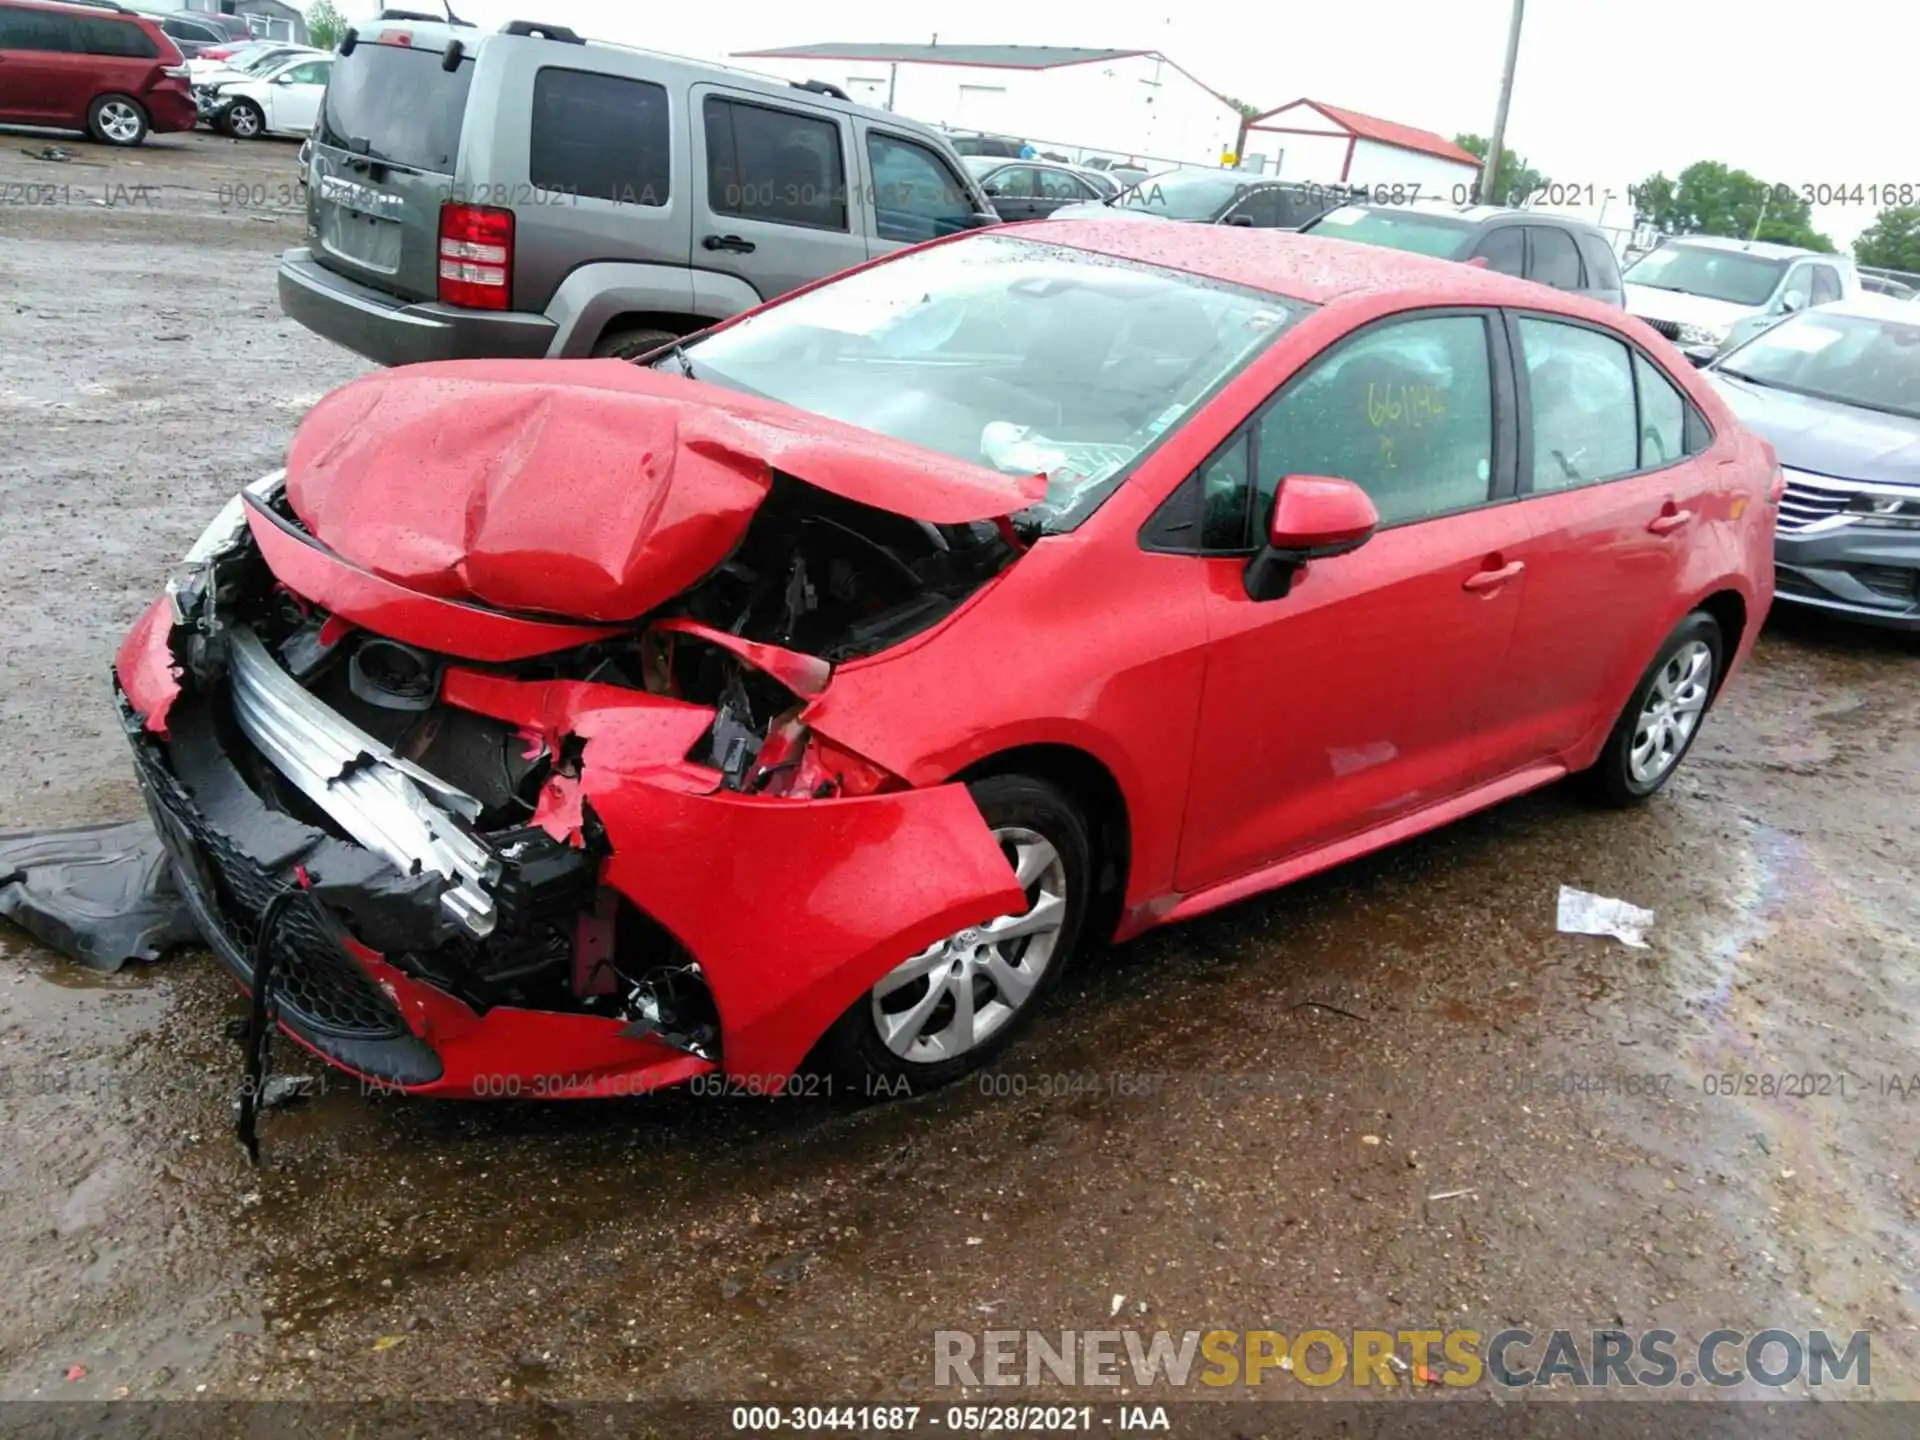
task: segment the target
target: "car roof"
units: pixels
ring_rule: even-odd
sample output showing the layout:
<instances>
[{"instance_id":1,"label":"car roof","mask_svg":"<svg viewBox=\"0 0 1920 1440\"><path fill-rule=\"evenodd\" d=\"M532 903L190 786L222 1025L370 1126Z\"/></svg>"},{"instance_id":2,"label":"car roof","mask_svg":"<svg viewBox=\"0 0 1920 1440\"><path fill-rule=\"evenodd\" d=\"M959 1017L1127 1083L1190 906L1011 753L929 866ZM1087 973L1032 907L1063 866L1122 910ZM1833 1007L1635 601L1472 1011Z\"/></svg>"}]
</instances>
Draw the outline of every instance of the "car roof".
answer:
<instances>
[{"instance_id":1,"label":"car roof","mask_svg":"<svg viewBox=\"0 0 1920 1440\"><path fill-rule=\"evenodd\" d=\"M1440 292L1456 303L1563 308L1585 314L1589 308L1565 293L1492 271L1394 249L1285 230L1215 225L1085 219L1037 222L983 234L1003 233L1183 271L1320 305L1353 295L1405 291Z\"/></svg>"},{"instance_id":2,"label":"car roof","mask_svg":"<svg viewBox=\"0 0 1920 1440\"><path fill-rule=\"evenodd\" d=\"M89 16L98 18L152 21L159 17L126 6L82 3L78 0L7 0L9 7L51 11L76 16Z\"/></svg>"},{"instance_id":3,"label":"car roof","mask_svg":"<svg viewBox=\"0 0 1920 1440\"><path fill-rule=\"evenodd\" d=\"M1694 234L1663 236L1659 246L1676 245L1749 253L1766 258L1795 258L1805 256L1814 256L1848 266L1853 263L1841 255L1813 251L1806 248L1773 242L1745 241L1733 238Z\"/></svg>"},{"instance_id":4,"label":"car roof","mask_svg":"<svg viewBox=\"0 0 1920 1440\"><path fill-rule=\"evenodd\" d=\"M1580 217L1556 212L1479 204L1456 206L1439 202L1415 201L1404 204L1372 204L1357 201L1341 208L1381 212L1422 214L1458 220L1476 226L1498 221L1542 225L1602 234L1597 225Z\"/></svg>"}]
</instances>

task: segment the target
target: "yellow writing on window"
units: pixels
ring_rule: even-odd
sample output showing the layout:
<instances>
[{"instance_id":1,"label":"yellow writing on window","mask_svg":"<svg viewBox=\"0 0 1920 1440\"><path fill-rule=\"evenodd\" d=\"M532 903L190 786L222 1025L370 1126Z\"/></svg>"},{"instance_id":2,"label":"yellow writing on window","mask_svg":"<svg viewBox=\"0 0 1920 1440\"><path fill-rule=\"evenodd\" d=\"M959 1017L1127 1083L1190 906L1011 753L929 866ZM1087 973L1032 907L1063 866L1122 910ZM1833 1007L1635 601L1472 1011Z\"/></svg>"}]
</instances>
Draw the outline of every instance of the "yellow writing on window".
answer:
<instances>
[{"instance_id":1,"label":"yellow writing on window","mask_svg":"<svg viewBox=\"0 0 1920 1440\"><path fill-rule=\"evenodd\" d=\"M1376 428L1400 425L1416 427L1445 416L1447 412L1443 389L1427 384L1383 384L1369 381L1366 394L1367 423Z\"/></svg>"}]
</instances>

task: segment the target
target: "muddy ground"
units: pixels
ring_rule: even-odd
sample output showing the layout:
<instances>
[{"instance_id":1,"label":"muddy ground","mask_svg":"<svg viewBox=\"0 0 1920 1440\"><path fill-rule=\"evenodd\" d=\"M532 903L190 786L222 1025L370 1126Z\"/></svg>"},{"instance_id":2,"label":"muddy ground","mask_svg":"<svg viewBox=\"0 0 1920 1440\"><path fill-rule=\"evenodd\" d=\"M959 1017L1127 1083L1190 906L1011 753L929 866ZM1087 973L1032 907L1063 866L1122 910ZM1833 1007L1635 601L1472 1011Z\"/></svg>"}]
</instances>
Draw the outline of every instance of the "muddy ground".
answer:
<instances>
[{"instance_id":1,"label":"muddy ground","mask_svg":"<svg viewBox=\"0 0 1920 1440\"><path fill-rule=\"evenodd\" d=\"M402 1396L930 1399L935 1329L1502 1327L1872 1331L1873 1395L1920 1397L1914 1278L1920 1271L1920 1101L1889 1092L1887 1078L1920 1076L1920 956L1912 866L1920 830L1920 644L1824 624L1775 620L1667 795L1637 813L1598 813L1557 787L1285 892L1092 958L990 1082L874 1109L684 1097L567 1107L406 1102L335 1089L266 1125L267 1169L249 1171L228 1130L240 1057L222 1027L238 1010L231 987L204 953L99 979L0 928L0 1398ZM44 141L0 133L0 830L134 816L140 809L105 683L115 641L221 501L277 461L304 408L364 366L279 315L272 260L301 236L291 145L165 136L131 157L72 142L68 164L26 158ZM1555 895L1563 881L1655 909L1652 949L1554 933ZM1845 1077L1814 1098L1710 1094L1719 1075Z\"/></svg>"}]
</instances>

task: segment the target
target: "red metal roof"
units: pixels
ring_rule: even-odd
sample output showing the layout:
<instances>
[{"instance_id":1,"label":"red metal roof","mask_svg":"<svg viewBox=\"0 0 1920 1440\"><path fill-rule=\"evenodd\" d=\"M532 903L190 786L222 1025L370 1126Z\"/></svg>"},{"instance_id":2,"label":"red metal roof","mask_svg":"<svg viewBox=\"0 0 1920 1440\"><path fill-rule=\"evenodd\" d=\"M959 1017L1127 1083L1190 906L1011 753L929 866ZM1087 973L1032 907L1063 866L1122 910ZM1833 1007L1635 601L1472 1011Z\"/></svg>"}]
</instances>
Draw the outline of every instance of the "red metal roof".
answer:
<instances>
[{"instance_id":1,"label":"red metal roof","mask_svg":"<svg viewBox=\"0 0 1920 1440\"><path fill-rule=\"evenodd\" d=\"M1274 129L1260 123L1274 116L1301 105L1308 106L1355 137L1475 166L1481 163L1473 154L1436 133L1305 98L1302 98L1254 117L1249 129Z\"/></svg>"}]
</instances>

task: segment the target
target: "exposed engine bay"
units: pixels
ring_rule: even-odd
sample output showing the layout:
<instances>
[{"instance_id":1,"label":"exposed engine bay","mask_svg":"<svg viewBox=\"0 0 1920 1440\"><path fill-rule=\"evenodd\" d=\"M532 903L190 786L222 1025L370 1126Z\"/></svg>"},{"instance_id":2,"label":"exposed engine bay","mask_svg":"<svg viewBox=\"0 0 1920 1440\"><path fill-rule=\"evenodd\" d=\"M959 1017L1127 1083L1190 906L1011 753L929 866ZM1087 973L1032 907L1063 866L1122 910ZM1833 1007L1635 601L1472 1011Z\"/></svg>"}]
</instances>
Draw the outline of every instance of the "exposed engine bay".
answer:
<instances>
[{"instance_id":1,"label":"exposed engine bay","mask_svg":"<svg viewBox=\"0 0 1920 1440\"><path fill-rule=\"evenodd\" d=\"M610 843L591 807L577 796L587 746L579 736L535 727L448 700L448 687L557 682L643 692L711 711L711 721L680 760L718 774L706 788L797 799L869 793L898 781L810 736L799 715L838 662L886 650L937 623L1018 556L1012 533L991 522L936 526L847 500L779 474L732 554L692 588L605 638L562 652L496 665L438 653L354 626L279 584L243 524L174 587L174 647L186 678L172 721L171 767L197 799L228 793L237 803L218 823L243 831L290 822L315 836L304 861L353 935L394 966L482 1012L500 1006L601 1015L689 1055L717 1059L718 1017L699 967L669 931L600 879ZM267 488L254 499L287 528L302 528L282 489ZM228 876L213 877L227 910L259 910ZM319 741L347 758L328 773L302 768ZM388 787L354 811L349 791L377 780ZM373 884L368 863L383 853L396 873ZM555 823L554 796L573 796L574 818ZM402 822L426 827L404 844ZM248 820L247 800L271 814Z\"/></svg>"}]
</instances>

